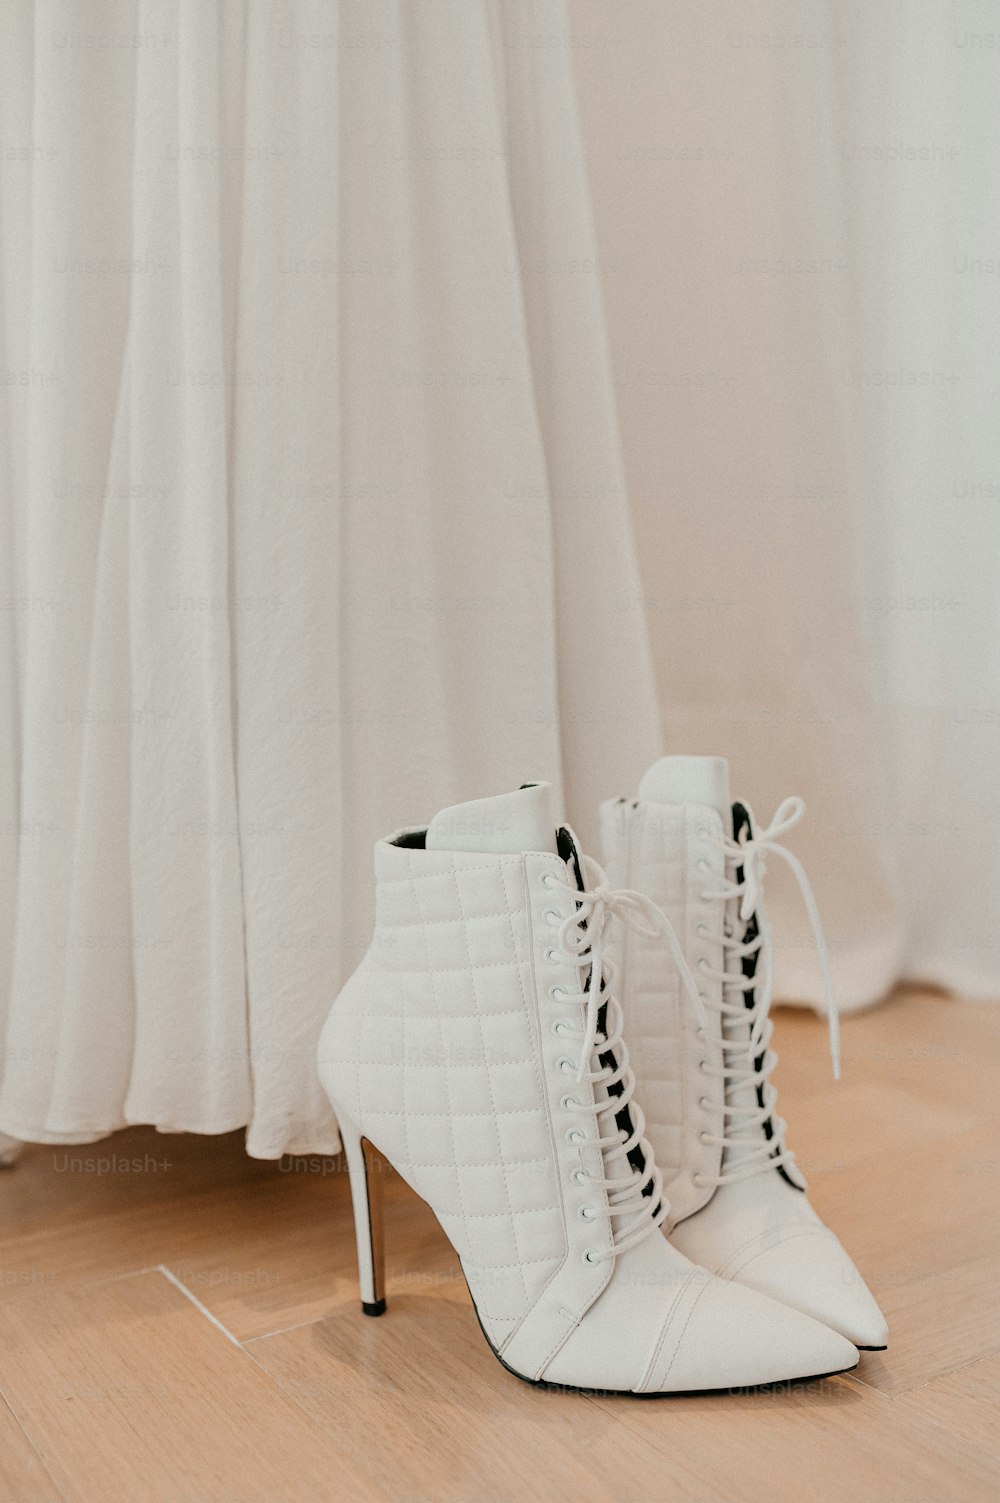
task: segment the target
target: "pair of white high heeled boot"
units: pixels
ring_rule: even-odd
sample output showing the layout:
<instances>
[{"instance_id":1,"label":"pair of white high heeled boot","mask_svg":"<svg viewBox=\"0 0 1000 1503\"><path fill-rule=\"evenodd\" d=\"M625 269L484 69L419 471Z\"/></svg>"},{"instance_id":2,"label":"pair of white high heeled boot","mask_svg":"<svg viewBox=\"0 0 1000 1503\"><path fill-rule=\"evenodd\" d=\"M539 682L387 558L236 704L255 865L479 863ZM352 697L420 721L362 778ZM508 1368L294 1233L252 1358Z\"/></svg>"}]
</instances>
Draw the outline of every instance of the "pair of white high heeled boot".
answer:
<instances>
[{"instance_id":1,"label":"pair of white high heeled boot","mask_svg":"<svg viewBox=\"0 0 1000 1503\"><path fill-rule=\"evenodd\" d=\"M581 851L571 829L554 829L546 784L444 810L425 828L403 830L376 845L376 926L369 952L332 1007L319 1047L319 1072L339 1119L353 1195L363 1309L377 1315L385 1309L376 1177L367 1172L375 1148L433 1209L458 1254L485 1337L499 1361L520 1377L547 1385L648 1395L748 1387L844 1371L887 1340L883 1317L847 1254L811 1208L775 1109L770 1040L771 942L760 894L765 857L777 853L794 869L816 928L815 906L802 868L777 839L802 813L799 801L785 801L768 830L757 830L748 809L729 801L727 765L721 759L671 757L650 768L635 800L611 802L600 811L607 875ZM831 1009L831 1042L837 1059L836 1011Z\"/></svg>"}]
</instances>

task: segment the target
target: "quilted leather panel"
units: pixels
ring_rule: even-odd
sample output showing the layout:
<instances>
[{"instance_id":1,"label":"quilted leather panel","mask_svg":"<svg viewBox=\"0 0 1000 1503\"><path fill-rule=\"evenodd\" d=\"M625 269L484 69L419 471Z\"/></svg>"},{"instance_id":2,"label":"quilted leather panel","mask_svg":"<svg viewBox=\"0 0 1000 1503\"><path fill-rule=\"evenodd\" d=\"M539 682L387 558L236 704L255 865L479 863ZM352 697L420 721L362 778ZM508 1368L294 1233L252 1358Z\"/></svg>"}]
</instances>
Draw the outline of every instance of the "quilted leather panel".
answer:
<instances>
[{"instance_id":1,"label":"quilted leather panel","mask_svg":"<svg viewBox=\"0 0 1000 1503\"><path fill-rule=\"evenodd\" d=\"M615 948L619 968L616 985L625 1014L631 1059L637 1078L637 1094L647 1118L647 1129L671 1204L670 1225L692 1214L710 1198L710 1188L696 1185L693 1175L718 1173L721 1152L700 1142L699 1133L721 1131L722 1083L701 1073L699 1066L707 1051L698 1035L699 1023L665 943L630 930ZM641 804L617 802L602 807L602 837L605 862L612 885L636 889L651 898L672 922L698 986L709 999L721 1000L721 987L700 975L699 960L719 969L723 962L722 935L723 903L702 899L701 892L719 888L724 867L721 820L716 810L700 805ZM709 1009L711 1034L718 1039L719 1014Z\"/></svg>"},{"instance_id":2,"label":"quilted leather panel","mask_svg":"<svg viewBox=\"0 0 1000 1503\"><path fill-rule=\"evenodd\" d=\"M380 842L376 849L376 931L367 959L335 1003L337 1059L328 1068L336 1100L434 1210L461 1259L480 1313L497 1345L518 1325L566 1254L564 1219L545 1089L539 1065L532 954L533 938L523 857L414 850Z\"/></svg>"}]
</instances>

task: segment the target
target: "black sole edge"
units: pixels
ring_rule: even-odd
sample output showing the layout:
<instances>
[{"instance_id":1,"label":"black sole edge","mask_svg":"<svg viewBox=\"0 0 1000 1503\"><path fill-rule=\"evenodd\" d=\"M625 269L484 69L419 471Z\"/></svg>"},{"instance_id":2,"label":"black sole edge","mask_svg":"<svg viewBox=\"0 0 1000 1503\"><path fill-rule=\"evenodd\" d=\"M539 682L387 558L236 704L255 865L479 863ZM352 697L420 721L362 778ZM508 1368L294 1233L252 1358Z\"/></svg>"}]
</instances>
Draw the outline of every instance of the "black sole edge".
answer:
<instances>
[{"instance_id":1,"label":"black sole edge","mask_svg":"<svg viewBox=\"0 0 1000 1503\"><path fill-rule=\"evenodd\" d=\"M374 1317L380 1316L385 1313L387 1307L385 1298L372 1302L361 1301L361 1306L363 1314L367 1316Z\"/></svg>"},{"instance_id":2,"label":"black sole edge","mask_svg":"<svg viewBox=\"0 0 1000 1503\"><path fill-rule=\"evenodd\" d=\"M888 1348L887 1343L886 1345L876 1346L857 1346L857 1350L860 1352L885 1352Z\"/></svg>"},{"instance_id":3,"label":"black sole edge","mask_svg":"<svg viewBox=\"0 0 1000 1503\"><path fill-rule=\"evenodd\" d=\"M530 1379L515 1371L491 1348L500 1364L511 1374L530 1386L553 1392L577 1393L585 1396L650 1400L664 1400L697 1397L729 1397L745 1395L782 1392L854 1371L859 1364L847 1368L755 1385L733 1386L726 1388L640 1392L629 1390L590 1388L569 1384L553 1383L543 1379Z\"/></svg>"}]
</instances>

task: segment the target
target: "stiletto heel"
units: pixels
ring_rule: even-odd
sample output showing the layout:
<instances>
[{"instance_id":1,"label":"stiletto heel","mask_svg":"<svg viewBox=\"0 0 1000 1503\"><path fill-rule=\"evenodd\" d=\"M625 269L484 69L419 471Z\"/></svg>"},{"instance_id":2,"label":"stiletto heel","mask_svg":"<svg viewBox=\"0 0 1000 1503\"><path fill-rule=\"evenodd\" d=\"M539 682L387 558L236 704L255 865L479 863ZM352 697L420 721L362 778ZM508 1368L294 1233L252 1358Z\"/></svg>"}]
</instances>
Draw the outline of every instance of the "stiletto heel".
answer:
<instances>
[{"instance_id":1,"label":"stiletto heel","mask_svg":"<svg viewBox=\"0 0 1000 1503\"><path fill-rule=\"evenodd\" d=\"M339 1120L340 1132L348 1167L354 1216L362 1310L365 1315L378 1316L386 1311L384 1264L384 1239L381 1198L383 1165L378 1159L372 1145L350 1121L341 1116Z\"/></svg>"}]
</instances>

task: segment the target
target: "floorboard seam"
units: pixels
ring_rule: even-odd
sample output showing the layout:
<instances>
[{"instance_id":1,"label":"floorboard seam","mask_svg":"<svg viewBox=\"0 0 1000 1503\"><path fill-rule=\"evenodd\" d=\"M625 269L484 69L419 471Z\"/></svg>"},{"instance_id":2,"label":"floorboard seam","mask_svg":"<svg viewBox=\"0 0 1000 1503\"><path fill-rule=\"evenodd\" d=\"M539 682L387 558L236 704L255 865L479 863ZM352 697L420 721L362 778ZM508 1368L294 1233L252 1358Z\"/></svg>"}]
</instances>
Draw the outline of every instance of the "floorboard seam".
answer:
<instances>
[{"instance_id":1,"label":"floorboard seam","mask_svg":"<svg viewBox=\"0 0 1000 1503\"><path fill-rule=\"evenodd\" d=\"M950 1378L982 1363L994 1360L998 1354L994 1352L986 1352L972 1358L956 1367L944 1370L910 1387L899 1391L894 1397L900 1399L907 1398L922 1391L943 1379Z\"/></svg>"},{"instance_id":2,"label":"floorboard seam","mask_svg":"<svg viewBox=\"0 0 1000 1503\"><path fill-rule=\"evenodd\" d=\"M0 1402L9 1413L20 1431L53 1489L53 1503L64 1503L66 1495L56 1482L50 1469L45 1455L21 1419L6 1393L0 1391ZM11 1503L17 1503L16 1499Z\"/></svg>"},{"instance_id":3,"label":"floorboard seam","mask_svg":"<svg viewBox=\"0 0 1000 1503\"><path fill-rule=\"evenodd\" d=\"M242 1343L228 1329L167 1266L160 1264L156 1269L171 1283L235 1346L243 1351Z\"/></svg>"},{"instance_id":4,"label":"floorboard seam","mask_svg":"<svg viewBox=\"0 0 1000 1503\"><path fill-rule=\"evenodd\" d=\"M245 1338L242 1344L246 1347L255 1342L275 1337L310 1326L320 1324L325 1320L329 1318L329 1314L313 1317L273 1331L260 1332L253 1336Z\"/></svg>"}]
</instances>

